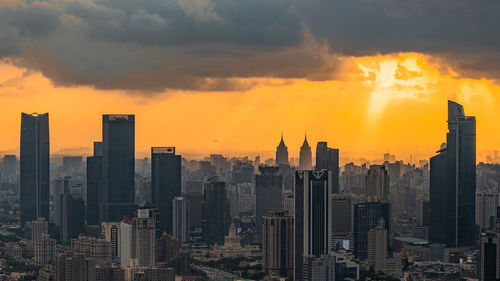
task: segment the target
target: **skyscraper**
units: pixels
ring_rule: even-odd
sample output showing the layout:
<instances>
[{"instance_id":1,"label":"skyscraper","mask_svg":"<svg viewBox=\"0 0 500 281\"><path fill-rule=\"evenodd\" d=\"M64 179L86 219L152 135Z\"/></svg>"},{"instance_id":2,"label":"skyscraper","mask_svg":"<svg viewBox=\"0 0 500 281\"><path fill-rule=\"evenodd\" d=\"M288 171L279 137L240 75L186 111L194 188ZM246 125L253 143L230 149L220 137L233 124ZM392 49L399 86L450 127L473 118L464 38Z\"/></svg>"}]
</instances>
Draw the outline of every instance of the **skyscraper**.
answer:
<instances>
[{"instance_id":1,"label":"skyscraper","mask_svg":"<svg viewBox=\"0 0 500 281\"><path fill-rule=\"evenodd\" d=\"M21 132L20 155L20 197L21 219L21 225L24 227L25 222L30 222L35 220L39 217L43 217L49 222L49 196L50 166L49 124L48 113L42 114L35 113L31 114L21 113Z\"/></svg>"},{"instance_id":2,"label":"skyscraper","mask_svg":"<svg viewBox=\"0 0 500 281\"><path fill-rule=\"evenodd\" d=\"M262 246L264 269L266 273L271 276L278 276L292 279L293 275L293 252L294 222L293 217L289 215L287 211L276 210L270 212L265 216L263 218L263 225Z\"/></svg>"},{"instance_id":3,"label":"skyscraper","mask_svg":"<svg viewBox=\"0 0 500 281\"><path fill-rule=\"evenodd\" d=\"M189 217L187 211L188 211L186 198L182 197L175 197L173 200L173 236L181 242L187 242L189 237Z\"/></svg>"},{"instance_id":4,"label":"skyscraper","mask_svg":"<svg viewBox=\"0 0 500 281\"><path fill-rule=\"evenodd\" d=\"M159 228L160 232L166 231L167 233L172 234L173 232L173 207L172 203L174 198L181 195L181 156L175 154L175 147L151 147L151 155L152 163L151 168L153 196L153 204L159 212Z\"/></svg>"},{"instance_id":5,"label":"skyscraper","mask_svg":"<svg viewBox=\"0 0 500 281\"><path fill-rule=\"evenodd\" d=\"M368 259L368 232L379 224L380 219L384 219L386 229L390 229L390 205L386 202L366 202L364 203L359 203L354 205L354 254L356 258L364 260Z\"/></svg>"},{"instance_id":6,"label":"skyscraper","mask_svg":"<svg viewBox=\"0 0 500 281\"><path fill-rule=\"evenodd\" d=\"M430 161L430 193L431 223L429 231L429 237L432 242L445 243L448 247L459 247L472 245L476 239L475 205L476 191L476 124L475 117L465 115L462 105L448 100L448 126L447 141Z\"/></svg>"},{"instance_id":7,"label":"skyscraper","mask_svg":"<svg viewBox=\"0 0 500 281\"><path fill-rule=\"evenodd\" d=\"M382 165L371 165L365 177L365 191L364 193L366 198L373 201L380 200L389 200L390 194L390 177L386 168Z\"/></svg>"},{"instance_id":8,"label":"skyscraper","mask_svg":"<svg viewBox=\"0 0 500 281\"><path fill-rule=\"evenodd\" d=\"M135 185L134 181L135 171L135 115L109 114L111 115L103 115L103 147L102 170L102 181L101 206L102 221L121 221L124 216L132 217L135 209L134 201L135 199Z\"/></svg>"},{"instance_id":9,"label":"skyscraper","mask_svg":"<svg viewBox=\"0 0 500 281\"><path fill-rule=\"evenodd\" d=\"M353 205L352 204L353 199L351 195L345 194L333 194L331 198L332 202L332 235L335 237L348 237L352 235L352 223L353 219L352 212Z\"/></svg>"},{"instance_id":10,"label":"skyscraper","mask_svg":"<svg viewBox=\"0 0 500 281\"><path fill-rule=\"evenodd\" d=\"M276 150L276 164L277 166L282 165L289 165L288 154L287 146L285 145L283 137L283 133L282 132L281 139L281 140Z\"/></svg>"},{"instance_id":11,"label":"skyscraper","mask_svg":"<svg viewBox=\"0 0 500 281\"><path fill-rule=\"evenodd\" d=\"M297 171L295 177L295 266L294 270L295 276L295 280L301 280L306 276L302 276L302 268L309 256L319 257L324 254L329 254L332 248L332 223L331 212L332 176L330 171L325 170L319 171Z\"/></svg>"},{"instance_id":12,"label":"skyscraper","mask_svg":"<svg viewBox=\"0 0 500 281\"><path fill-rule=\"evenodd\" d=\"M32 223L32 232L31 237L34 242L35 242L41 239L44 234L48 234L48 224L45 218L41 217L34 221Z\"/></svg>"},{"instance_id":13,"label":"skyscraper","mask_svg":"<svg viewBox=\"0 0 500 281\"><path fill-rule=\"evenodd\" d=\"M100 197L102 186L102 142L94 142L94 155L87 157L87 171L86 175L87 179L87 203L86 216L88 225L100 225L101 219L101 210Z\"/></svg>"},{"instance_id":14,"label":"skyscraper","mask_svg":"<svg viewBox=\"0 0 500 281\"><path fill-rule=\"evenodd\" d=\"M311 148L308 143L307 141L307 137L306 135L302 146L300 149L299 168L302 170L311 170L312 168L312 155Z\"/></svg>"},{"instance_id":15,"label":"skyscraper","mask_svg":"<svg viewBox=\"0 0 500 281\"><path fill-rule=\"evenodd\" d=\"M259 237L262 235L262 217L267 215L268 211L282 209L282 176L278 174L280 169L277 167L260 166L259 169L260 174L255 176L255 190L256 196L255 200L256 208L256 230Z\"/></svg>"},{"instance_id":16,"label":"skyscraper","mask_svg":"<svg viewBox=\"0 0 500 281\"><path fill-rule=\"evenodd\" d=\"M203 239L208 243L213 243L224 244L224 238L228 231L231 219L229 201L226 194L226 183L217 176L215 176L208 179L205 185L203 208Z\"/></svg>"},{"instance_id":17,"label":"skyscraper","mask_svg":"<svg viewBox=\"0 0 500 281\"><path fill-rule=\"evenodd\" d=\"M155 266L155 254L156 246L155 246L157 226L157 218L158 214L156 210L152 209L138 209L132 223L132 258L136 259L139 266Z\"/></svg>"},{"instance_id":18,"label":"skyscraper","mask_svg":"<svg viewBox=\"0 0 500 281\"><path fill-rule=\"evenodd\" d=\"M326 169L332 172L332 177L333 193L339 193L339 149L335 149L327 147L327 142L318 142L316 150L316 164L315 169L318 170Z\"/></svg>"},{"instance_id":19,"label":"skyscraper","mask_svg":"<svg viewBox=\"0 0 500 281\"><path fill-rule=\"evenodd\" d=\"M74 196L69 193L65 193L65 194L61 196L62 219L61 228L61 237L63 241L69 241L74 238L77 238L80 234L85 232L85 204L82 198Z\"/></svg>"},{"instance_id":20,"label":"skyscraper","mask_svg":"<svg viewBox=\"0 0 500 281\"><path fill-rule=\"evenodd\" d=\"M368 262L370 266L376 271L385 271L386 267L387 253L387 230L384 222L382 217L379 221L379 225L372 229L368 233Z\"/></svg>"},{"instance_id":21,"label":"skyscraper","mask_svg":"<svg viewBox=\"0 0 500 281\"><path fill-rule=\"evenodd\" d=\"M500 234L497 232L487 232L481 234L480 245L480 254L478 270L479 280L482 281L491 281L500 280L500 260L499 256L500 250Z\"/></svg>"}]
</instances>

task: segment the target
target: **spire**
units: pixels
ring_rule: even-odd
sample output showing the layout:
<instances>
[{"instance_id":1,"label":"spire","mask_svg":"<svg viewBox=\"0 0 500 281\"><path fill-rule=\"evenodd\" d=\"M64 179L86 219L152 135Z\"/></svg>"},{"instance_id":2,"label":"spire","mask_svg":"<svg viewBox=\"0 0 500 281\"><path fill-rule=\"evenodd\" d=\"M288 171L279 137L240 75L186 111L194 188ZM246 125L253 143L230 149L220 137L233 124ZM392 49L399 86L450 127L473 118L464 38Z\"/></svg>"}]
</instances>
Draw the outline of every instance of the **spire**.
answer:
<instances>
[{"instance_id":1,"label":"spire","mask_svg":"<svg viewBox=\"0 0 500 281\"><path fill-rule=\"evenodd\" d=\"M286 147L286 146L284 142L283 131L282 129L281 135L281 139L278 147Z\"/></svg>"},{"instance_id":2,"label":"spire","mask_svg":"<svg viewBox=\"0 0 500 281\"><path fill-rule=\"evenodd\" d=\"M305 131L305 138L302 146L305 147L309 147L309 145L307 139L307 134Z\"/></svg>"}]
</instances>

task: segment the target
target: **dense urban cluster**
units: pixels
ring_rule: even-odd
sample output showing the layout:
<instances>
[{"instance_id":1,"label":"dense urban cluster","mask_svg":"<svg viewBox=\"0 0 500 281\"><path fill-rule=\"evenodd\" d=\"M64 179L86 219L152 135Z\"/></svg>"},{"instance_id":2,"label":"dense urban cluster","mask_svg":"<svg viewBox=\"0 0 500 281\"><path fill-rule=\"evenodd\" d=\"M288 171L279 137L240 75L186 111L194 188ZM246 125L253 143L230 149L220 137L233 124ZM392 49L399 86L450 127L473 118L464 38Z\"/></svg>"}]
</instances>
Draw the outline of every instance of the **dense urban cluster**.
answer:
<instances>
[{"instance_id":1,"label":"dense urban cluster","mask_svg":"<svg viewBox=\"0 0 500 281\"><path fill-rule=\"evenodd\" d=\"M102 140L94 142L92 156L51 155L50 151L48 114L21 114L20 155L3 155L0 172L0 248L0 280L83 281L266 280L498 280L500 276L500 167L498 154L488 156L488 163L476 163L476 122L474 117L466 116L462 105L448 101L448 130L446 140L432 158L405 163L388 152L379 160L341 161L339 149L331 148L323 140L317 143L314 157L306 136L297 159L289 156L283 133L274 158L225 157L219 154L213 154L201 160L187 159L177 154L175 147L152 147L150 157L135 159L135 115L102 115Z\"/></svg>"}]
</instances>

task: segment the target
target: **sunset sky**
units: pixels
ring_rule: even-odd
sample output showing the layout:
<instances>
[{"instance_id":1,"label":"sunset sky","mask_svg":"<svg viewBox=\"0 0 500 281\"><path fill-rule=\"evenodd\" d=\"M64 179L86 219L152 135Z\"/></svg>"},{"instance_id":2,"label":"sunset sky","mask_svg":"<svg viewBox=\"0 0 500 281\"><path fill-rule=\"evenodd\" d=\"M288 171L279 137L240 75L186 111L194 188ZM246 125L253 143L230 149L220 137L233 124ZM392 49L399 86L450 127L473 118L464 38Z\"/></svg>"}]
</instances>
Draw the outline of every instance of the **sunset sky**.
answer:
<instances>
[{"instance_id":1,"label":"sunset sky","mask_svg":"<svg viewBox=\"0 0 500 281\"><path fill-rule=\"evenodd\" d=\"M52 153L90 152L92 142L101 139L101 114L114 113L136 114L136 153L138 157L147 155L151 146L176 146L179 153L194 157L216 153L272 157L282 130L291 156L296 158L305 133L314 152L317 141L328 141L329 146L341 149L341 157L379 159L385 151L405 160L429 158L445 140L447 99L463 104L466 115L476 116L478 161L500 149L500 1L424 0L336 1L316 0L82 0L36 1L0 0L0 115L1 125L0 154L19 152L20 112L49 112Z\"/></svg>"}]
</instances>

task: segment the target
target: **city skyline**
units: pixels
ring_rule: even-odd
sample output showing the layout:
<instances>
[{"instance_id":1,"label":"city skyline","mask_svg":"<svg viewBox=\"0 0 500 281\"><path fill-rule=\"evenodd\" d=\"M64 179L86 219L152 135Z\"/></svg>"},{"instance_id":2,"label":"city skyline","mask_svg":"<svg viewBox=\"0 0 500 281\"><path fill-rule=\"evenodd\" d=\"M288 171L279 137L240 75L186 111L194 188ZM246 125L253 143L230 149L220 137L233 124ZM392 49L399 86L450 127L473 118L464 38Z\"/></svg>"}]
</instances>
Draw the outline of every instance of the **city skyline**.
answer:
<instances>
[{"instance_id":1,"label":"city skyline","mask_svg":"<svg viewBox=\"0 0 500 281\"><path fill-rule=\"evenodd\" d=\"M190 159L201 159L211 154L217 153L226 155L232 157L239 157L247 155L253 157L260 155L262 159L274 158L275 148L280 137L278 134L283 134L285 142L290 152L289 158L294 158L298 161L300 146L302 145L304 133L302 132L295 135L284 130L275 131L276 138L272 137L268 134L257 142L271 142L269 147L265 147L260 150L247 150L245 146L236 146L237 148L231 150L231 147L221 148L217 144L213 146L220 148L195 149L190 149L191 143L186 143L182 142L177 145L172 144L175 142L168 139L164 142L154 142L148 143L140 133L136 133L136 149L135 158L149 157L151 147L156 143L160 146L176 146L178 151L186 157ZM361 163L365 160L370 161L381 161L383 153L389 152L396 155L398 159L408 162L412 159L414 163L418 163L418 160L430 158L439 148L438 146L424 144L429 141L427 140L421 144L408 145L411 150L403 151L395 147L391 147L387 145L375 146L376 141L365 146L354 149L348 144L341 144L337 145L338 141L333 138L333 142L325 138L317 137L321 134L315 134L316 130L305 130L312 144L323 141L328 141L342 150L340 157L341 164L352 161ZM55 148L66 135L59 138L54 137L54 131L57 131L57 123L62 120L55 119L51 112L51 128L50 132L51 144L51 157L59 155L80 155L91 156L93 151L93 141L96 139L89 140L88 145L83 145L79 147L71 146ZM493 156L496 150L494 146L490 149L477 149L477 156L478 162L487 161L486 156ZM439 112L439 117L446 121L446 103L440 104L448 100L443 100L439 102L440 108L436 110ZM9 154L14 154L19 155L19 148L16 150L4 150L0 149L0 155ZM480 129L485 128L478 124L478 148L482 139ZM137 132L144 132L144 128L140 127L143 122L137 122ZM443 134L446 130L446 125L436 129ZM102 128L97 124L92 124L92 130ZM250 134L253 129L260 130L259 125L246 131ZM218 140L213 140L205 145L209 146L218 142ZM387 136L396 138L399 134L395 133ZM444 137L440 142L439 137L434 143L445 142ZM312 145L313 153L315 153L315 145ZM99 114L99 119L106 114ZM173 139L183 137L177 135ZM233 140L241 140L237 136ZM102 138L99 134L95 139ZM475 115L481 116L481 112ZM202 148L204 143L200 142ZM138 142L139 138L143 142ZM250 143L250 147L255 146ZM292 132L297 131L293 128ZM470 108L469 104L465 105ZM10 134L7 139L11 137Z\"/></svg>"}]
</instances>

